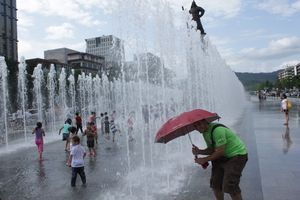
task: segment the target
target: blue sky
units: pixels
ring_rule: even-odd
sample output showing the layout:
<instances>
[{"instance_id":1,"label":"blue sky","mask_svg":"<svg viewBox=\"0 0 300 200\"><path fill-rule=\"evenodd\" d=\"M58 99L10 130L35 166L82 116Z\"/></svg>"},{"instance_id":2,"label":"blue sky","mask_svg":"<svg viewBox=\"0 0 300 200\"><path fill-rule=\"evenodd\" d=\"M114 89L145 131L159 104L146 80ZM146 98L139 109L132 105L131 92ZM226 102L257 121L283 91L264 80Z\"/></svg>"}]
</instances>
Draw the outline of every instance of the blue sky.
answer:
<instances>
[{"instance_id":1,"label":"blue sky","mask_svg":"<svg viewBox=\"0 0 300 200\"><path fill-rule=\"evenodd\" d=\"M203 7L206 11L202 20L205 29L211 41L217 48L222 56L233 70L239 72L270 72L282 68L288 64L300 62L300 0L200 0L196 0L197 4ZM18 18L19 56L25 56L25 58L30 58L43 57L43 51L49 49L65 47L81 51L85 51L85 38L95 37L108 34L117 34L118 28L111 20L117 15L114 11L121 5L126 6L126 3L139 2L131 0L42 0L17 0ZM164 0L169 2L174 11L174 18L181 17L181 4L189 8L191 1L185 0ZM153 2L164 1L162 0L139 0L143 3L149 5ZM153 4L153 9L159 4ZM141 15L148 13L141 13Z\"/></svg>"}]
</instances>

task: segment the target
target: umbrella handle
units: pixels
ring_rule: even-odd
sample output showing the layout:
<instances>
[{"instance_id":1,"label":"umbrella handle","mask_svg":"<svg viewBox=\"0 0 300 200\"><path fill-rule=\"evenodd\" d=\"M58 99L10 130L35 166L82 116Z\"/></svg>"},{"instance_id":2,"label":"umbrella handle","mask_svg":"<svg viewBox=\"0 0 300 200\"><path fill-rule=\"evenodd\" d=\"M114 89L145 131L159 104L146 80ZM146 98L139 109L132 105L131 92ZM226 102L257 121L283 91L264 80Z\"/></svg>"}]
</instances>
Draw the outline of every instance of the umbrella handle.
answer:
<instances>
[{"instance_id":1,"label":"umbrella handle","mask_svg":"<svg viewBox=\"0 0 300 200\"><path fill-rule=\"evenodd\" d=\"M209 163L207 162L201 165L203 169L206 169L209 165ZM198 158L196 154L195 157L196 160Z\"/></svg>"}]
</instances>

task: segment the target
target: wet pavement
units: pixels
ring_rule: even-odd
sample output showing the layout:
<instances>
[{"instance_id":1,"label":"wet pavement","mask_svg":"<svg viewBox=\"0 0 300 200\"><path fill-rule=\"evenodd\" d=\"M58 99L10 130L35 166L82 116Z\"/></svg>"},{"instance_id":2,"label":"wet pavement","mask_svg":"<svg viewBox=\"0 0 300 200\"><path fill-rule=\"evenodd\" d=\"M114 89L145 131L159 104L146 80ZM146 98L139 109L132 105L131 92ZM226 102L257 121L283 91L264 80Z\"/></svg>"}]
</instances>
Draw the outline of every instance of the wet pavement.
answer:
<instances>
[{"instance_id":1,"label":"wet pavement","mask_svg":"<svg viewBox=\"0 0 300 200\"><path fill-rule=\"evenodd\" d=\"M63 150L64 144L60 141L53 142L45 145L45 158L42 162L38 161L36 147L31 147L6 154L0 155L0 200L39 199L72 199L76 200L91 199L163 199L190 200L200 199L207 200L214 199L209 184L210 168L204 170L193 164L184 165L176 176L168 177L162 168L155 171L156 180L152 182L149 178L137 175L128 180L127 147L125 135L119 137L118 144L107 144L101 139L97 149L97 158L85 158L86 165L87 187L82 187L79 176L76 188L70 188L70 179L71 173L70 168L65 166L67 155ZM284 126L284 115L280 111L280 99L272 99L259 103L256 98L252 98L244 113L232 128L246 141L249 151L249 160L243 174L241 183L244 199L249 200L299 200L300 193L298 189L300 182L300 170L299 166L300 160L300 127L299 100L293 100L294 104L290 119L289 127ZM141 148L133 142L129 146L131 157L131 171L138 170L143 163ZM165 191L150 196L150 190L157 190L154 185L168 185L160 188ZM176 191L167 188L174 186L177 177L185 177L179 180L180 184ZM152 150L157 152L161 151L164 146ZM172 166L174 161L170 158L167 162ZM146 157L145 166L151 165ZM150 149L145 147L148 155ZM144 184L148 181L155 184ZM130 198L125 193L131 193ZM122 194L117 197L116 193ZM192 156L188 153L186 157Z\"/></svg>"},{"instance_id":2,"label":"wet pavement","mask_svg":"<svg viewBox=\"0 0 300 200\"><path fill-rule=\"evenodd\" d=\"M288 127L284 125L284 114L280 110L280 99L275 100L271 100L260 102L256 101L254 104L255 111L253 114L255 132L261 177L262 186L264 198L266 200L296 200L300 198L300 192L299 188L300 182L300 123L300 114L299 99L291 99L293 102L293 107L290 113L290 121Z\"/></svg>"}]
</instances>

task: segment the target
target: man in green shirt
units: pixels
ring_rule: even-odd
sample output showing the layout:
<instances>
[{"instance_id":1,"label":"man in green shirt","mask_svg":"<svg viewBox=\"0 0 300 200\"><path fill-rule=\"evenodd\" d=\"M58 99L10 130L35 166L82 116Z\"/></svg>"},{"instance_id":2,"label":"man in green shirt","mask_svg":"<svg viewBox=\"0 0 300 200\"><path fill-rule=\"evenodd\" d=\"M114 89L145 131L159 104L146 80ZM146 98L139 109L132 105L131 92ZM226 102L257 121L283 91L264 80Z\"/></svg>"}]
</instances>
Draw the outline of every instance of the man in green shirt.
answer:
<instances>
[{"instance_id":1,"label":"man in green shirt","mask_svg":"<svg viewBox=\"0 0 300 200\"><path fill-rule=\"evenodd\" d=\"M222 125L214 123L209 123L205 120L203 120L194 124L196 130L203 134L204 139L207 145L207 149L200 149L193 144L192 153L195 155L208 155L207 157L195 158L195 162L202 165L209 161L212 161L212 171L211 175L210 186L213 190L215 196L217 200L224 200L224 192L230 194L232 200L242 200L241 191L239 185L241 175L244 168L248 159L247 154L247 149L245 145L242 141L233 131L226 127Z\"/></svg>"}]
</instances>

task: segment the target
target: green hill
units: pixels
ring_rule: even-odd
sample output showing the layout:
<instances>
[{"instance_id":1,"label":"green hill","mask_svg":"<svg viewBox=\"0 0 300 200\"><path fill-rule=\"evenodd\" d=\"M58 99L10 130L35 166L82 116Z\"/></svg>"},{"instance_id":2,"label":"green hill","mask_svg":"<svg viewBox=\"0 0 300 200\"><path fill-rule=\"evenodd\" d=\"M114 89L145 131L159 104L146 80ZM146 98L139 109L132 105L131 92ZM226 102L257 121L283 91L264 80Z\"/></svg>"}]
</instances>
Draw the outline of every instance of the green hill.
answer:
<instances>
[{"instance_id":1,"label":"green hill","mask_svg":"<svg viewBox=\"0 0 300 200\"><path fill-rule=\"evenodd\" d=\"M260 83L268 81L274 83L276 82L278 76L278 72L280 71L273 71L275 72L265 73L245 73L235 72L237 76L244 86L246 90L255 90L256 85Z\"/></svg>"}]
</instances>

